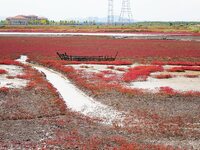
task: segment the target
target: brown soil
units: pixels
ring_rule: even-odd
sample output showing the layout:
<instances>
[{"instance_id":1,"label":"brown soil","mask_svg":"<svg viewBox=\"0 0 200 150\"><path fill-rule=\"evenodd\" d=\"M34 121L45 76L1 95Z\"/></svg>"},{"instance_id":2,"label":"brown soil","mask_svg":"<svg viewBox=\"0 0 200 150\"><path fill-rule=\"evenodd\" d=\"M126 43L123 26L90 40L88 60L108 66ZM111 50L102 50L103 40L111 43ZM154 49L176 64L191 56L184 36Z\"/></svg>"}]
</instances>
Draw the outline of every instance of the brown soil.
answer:
<instances>
[{"instance_id":1,"label":"brown soil","mask_svg":"<svg viewBox=\"0 0 200 150\"><path fill-rule=\"evenodd\" d=\"M66 108L63 112L57 104L51 102L52 97L56 97L55 95L47 94L32 89L28 91L22 90L12 90L7 93L0 92L1 101L0 110L1 117L0 124L0 147L3 149L15 148L13 149L32 148L63 149L81 149L86 148L103 149L111 147L120 147L132 143L136 143L135 146L151 144L151 149L156 149L152 144L157 144L172 145L175 147L190 148L192 144L196 149L199 145L200 133L199 128L200 128L199 124L195 125L195 123L199 123L199 119L200 115L198 110L200 106L199 97L192 97L153 95L145 94L141 96L137 95L133 96L122 95L115 92L109 93L96 97L96 100L120 110L129 111L131 115L137 115L142 121L140 126L123 128L115 126L111 127L96 123L89 118L83 116L78 113L74 113L67 109ZM152 114L158 114L159 117L153 118ZM178 128L174 128L175 127L168 124L176 124ZM161 130L160 124L164 126L165 130ZM182 128L193 128L189 131ZM10 99L16 102L15 103L11 103ZM161 124L165 123L169 125Z\"/></svg>"},{"instance_id":2,"label":"brown soil","mask_svg":"<svg viewBox=\"0 0 200 150\"><path fill-rule=\"evenodd\" d=\"M125 95L114 91L110 93L103 93L102 95L98 95L95 99L107 105L114 107L119 110L121 111L125 110L129 111L138 110L143 110L148 112L149 113L155 113L160 115L164 117L185 116L192 117L199 116L200 118L200 110L199 112L200 106L200 100L199 96L184 96L179 95L175 96L158 94L147 94L137 95L139 94L128 96L130 95Z\"/></svg>"},{"instance_id":3,"label":"brown soil","mask_svg":"<svg viewBox=\"0 0 200 150\"><path fill-rule=\"evenodd\" d=\"M128 131L118 128L109 127L98 124L89 118L83 116L77 113L70 112L68 109L60 110L58 105L51 102L51 97L56 97L48 93L49 95L43 93L39 91L33 89L29 91L21 90L12 90L7 93L0 92L1 100L2 104L0 106L1 113L0 126L0 145L1 149L8 149L12 148L16 149L29 148L39 148L66 149L66 148L73 149L82 149L83 147L90 148L99 149L103 149L103 147L117 147L123 145L119 141L111 140L113 138L122 138L124 142L136 141L143 138L142 136L136 138L134 133L128 133ZM11 104L10 98L15 102Z\"/></svg>"}]
</instances>

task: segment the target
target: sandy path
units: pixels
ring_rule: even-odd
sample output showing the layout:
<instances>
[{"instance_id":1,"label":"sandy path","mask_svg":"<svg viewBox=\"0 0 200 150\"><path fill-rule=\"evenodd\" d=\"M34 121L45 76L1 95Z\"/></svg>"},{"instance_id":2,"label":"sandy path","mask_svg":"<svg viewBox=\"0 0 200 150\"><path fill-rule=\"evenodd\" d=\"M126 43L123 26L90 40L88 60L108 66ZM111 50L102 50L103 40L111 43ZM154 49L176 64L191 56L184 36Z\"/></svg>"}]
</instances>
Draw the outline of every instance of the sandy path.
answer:
<instances>
[{"instance_id":1,"label":"sandy path","mask_svg":"<svg viewBox=\"0 0 200 150\"><path fill-rule=\"evenodd\" d=\"M47 68L39 66L32 66L39 71L44 73L45 74L47 79L58 91L66 103L67 106L73 111L79 112L87 116L100 119L104 122L103 123L111 125L113 122L117 122L121 123L122 122L124 117L123 113L117 111L112 109L112 108L95 101L90 97L85 94L73 85L66 77L59 73Z\"/></svg>"},{"instance_id":2,"label":"sandy path","mask_svg":"<svg viewBox=\"0 0 200 150\"><path fill-rule=\"evenodd\" d=\"M54 86L62 97L66 104L68 108L69 108L73 111L78 112L82 114L96 119L100 119L102 124L113 125L113 123L120 125L118 126L123 126L123 121L125 117L126 112L120 112L108 106L101 104L101 103L94 100L90 97L88 96L71 83L69 79L60 73L48 68L42 66L34 65L36 64L31 64L27 63L30 65L34 68L40 72L44 73L46 75L46 79ZM27 56L22 55L17 61L27 64L26 59L27 61Z\"/></svg>"}]
</instances>

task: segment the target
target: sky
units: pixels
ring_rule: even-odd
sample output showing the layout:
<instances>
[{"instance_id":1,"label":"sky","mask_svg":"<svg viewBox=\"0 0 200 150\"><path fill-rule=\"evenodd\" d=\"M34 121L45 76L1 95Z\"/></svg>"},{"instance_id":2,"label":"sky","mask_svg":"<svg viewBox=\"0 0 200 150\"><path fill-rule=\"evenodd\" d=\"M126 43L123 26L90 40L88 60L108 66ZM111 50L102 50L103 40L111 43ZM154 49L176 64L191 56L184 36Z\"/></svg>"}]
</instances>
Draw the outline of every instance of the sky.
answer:
<instances>
[{"instance_id":1,"label":"sky","mask_svg":"<svg viewBox=\"0 0 200 150\"><path fill-rule=\"evenodd\" d=\"M9 16L13 16L22 14L25 15L36 15L46 17L52 20L75 19L81 18L96 17L101 17L99 18L107 17L107 13L108 7L107 8L108 0L0 0L0 19L4 19ZM200 21L200 0L131 0L131 7L134 20L141 21ZM114 0L114 15L119 17L121 9L122 0Z\"/></svg>"}]
</instances>

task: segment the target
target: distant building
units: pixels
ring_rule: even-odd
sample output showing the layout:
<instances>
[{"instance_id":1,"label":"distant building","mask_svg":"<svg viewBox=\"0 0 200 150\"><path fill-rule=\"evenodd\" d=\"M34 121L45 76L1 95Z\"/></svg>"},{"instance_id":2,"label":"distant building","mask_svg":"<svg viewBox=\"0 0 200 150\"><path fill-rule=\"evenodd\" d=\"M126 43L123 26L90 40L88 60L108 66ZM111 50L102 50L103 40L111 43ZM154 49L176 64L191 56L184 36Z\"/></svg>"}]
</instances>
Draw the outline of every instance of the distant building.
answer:
<instances>
[{"instance_id":1,"label":"distant building","mask_svg":"<svg viewBox=\"0 0 200 150\"><path fill-rule=\"evenodd\" d=\"M14 17L9 17L5 19L8 21L8 24L13 25L27 25L31 24L35 25L40 24L45 24L43 23L48 21L48 19L44 17L40 17L33 15L29 15L27 16L23 15L19 15Z\"/></svg>"}]
</instances>

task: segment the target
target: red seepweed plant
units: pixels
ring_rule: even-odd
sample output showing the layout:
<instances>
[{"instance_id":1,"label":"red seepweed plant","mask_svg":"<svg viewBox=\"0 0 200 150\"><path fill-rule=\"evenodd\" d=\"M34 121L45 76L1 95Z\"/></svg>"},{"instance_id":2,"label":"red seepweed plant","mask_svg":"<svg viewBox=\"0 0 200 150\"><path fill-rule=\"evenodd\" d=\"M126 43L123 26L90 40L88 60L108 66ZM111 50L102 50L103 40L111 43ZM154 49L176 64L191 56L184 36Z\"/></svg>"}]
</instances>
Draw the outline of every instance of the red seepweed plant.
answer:
<instances>
[{"instance_id":1,"label":"red seepweed plant","mask_svg":"<svg viewBox=\"0 0 200 150\"><path fill-rule=\"evenodd\" d=\"M124 68L117 68L116 70L118 71L125 72L127 70Z\"/></svg>"},{"instance_id":2,"label":"red seepweed plant","mask_svg":"<svg viewBox=\"0 0 200 150\"><path fill-rule=\"evenodd\" d=\"M160 87L160 92L165 94L172 95L176 94L178 92L173 91L175 90L170 87L166 87L168 86L164 87Z\"/></svg>"},{"instance_id":3,"label":"red seepweed plant","mask_svg":"<svg viewBox=\"0 0 200 150\"><path fill-rule=\"evenodd\" d=\"M158 72L158 71L160 72L164 70L162 66L136 66L138 67L131 68L124 74L123 79L125 82L129 82L134 81L139 79L146 80L147 78L150 74L150 73L154 72Z\"/></svg>"},{"instance_id":4,"label":"red seepweed plant","mask_svg":"<svg viewBox=\"0 0 200 150\"><path fill-rule=\"evenodd\" d=\"M175 77L174 76L170 74L161 74L159 75L155 75L151 76L154 78L161 79L167 79Z\"/></svg>"},{"instance_id":5,"label":"red seepweed plant","mask_svg":"<svg viewBox=\"0 0 200 150\"><path fill-rule=\"evenodd\" d=\"M185 75L184 76L184 77L191 78L198 78L200 76L198 75L187 74Z\"/></svg>"},{"instance_id":6,"label":"red seepweed plant","mask_svg":"<svg viewBox=\"0 0 200 150\"><path fill-rule=\"evenodd\" d=\"M172 61L168 62L155 61L151 63L154 65L174 65L187 66L200 66L200 62L170 62Z\"/></svg>"},{"instance_id":7,"label":"red seepweed plant","mask_svg":"<svg viewBox=\"0 0 200 150\"><path fill-rule=\"evenodd\" d=\"M181 96L179 95L186 96L200 96L200 92L196 91L189 91L185 92L177 91L170 87L166 86L167 87L160 87L160 92L161 94L172 95L178 95Z\"/></svg>"},{"instance_id":8,"label":"red seepweed plant","mask_svg":"<svg viewBox=\"0 0 200 150\"><path fill-rule=\"evenodd\" d=\"M0 74L7 74L7 71L2 69L0 69Z\"/></svg>"},{"instance_id":9,"label":"red seepweed plant","mask_svg":"<svg viewBox=\"0 0 200 150\"><path fill-rule=\"evenodd\" d=\"M107 69L112 69L112 70L116 67L112 66L108 66Z\"/></svg>"},{"instance_id":10,"label":"red seepweed plant","mask_svg":"<svg viewBox=\"0 0 200 150\"><path fill-rule=\"evenodd\" d=\"M175 67L168 69L167 70L167 71L172 72L179 72L192 71L200 71L200 67L198 66L182 66L180 67Z\"/></svg>"},{"instance_id":11,"label":"red seepweed plant","mask_svg":"<svg viewBox=\"0 0 200 150\"><path fill-rule=\"evenodd\" d=\"M5 87L1 87L0 90L0 92L7 93L9 90L9 88Z\"/></svg>"},{"instance_id":12,"label":"red seepweed plant","mask_svg":"<svg viewBox=\"0 0 200 150\"><path fill-rule=\"evenodd\" d=\"M0 64L5 65L13 65L22 66L24 65L18 62L13 60L6 59L4 60L0 60Z\"/></svg>"}]
</instances>

